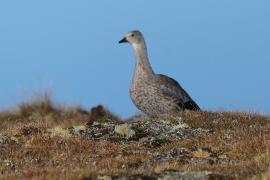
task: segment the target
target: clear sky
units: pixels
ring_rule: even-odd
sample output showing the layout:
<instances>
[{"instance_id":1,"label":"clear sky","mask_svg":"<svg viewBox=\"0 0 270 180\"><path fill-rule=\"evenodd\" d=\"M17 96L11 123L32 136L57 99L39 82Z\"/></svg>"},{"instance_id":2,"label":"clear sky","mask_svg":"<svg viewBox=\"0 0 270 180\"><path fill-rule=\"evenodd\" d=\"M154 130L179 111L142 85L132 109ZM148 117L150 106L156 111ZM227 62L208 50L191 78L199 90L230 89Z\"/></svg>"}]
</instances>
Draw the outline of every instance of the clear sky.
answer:
<instances>
[{"instance_id":1,"label":"clear sky","mask_svg":"<svg viewBox=\"0 0 270 180\"><path fill-rule=\"evenodd\" d=\"M155 72L168 75L177 80L203 109L210 110L235 110L255 111L270 114L270 9L270 0L228 0L224 1L208 0L191 0L187 1L175 0L168 1L154 0L139 0L135 1L119 0L99 0L95 1L83 0L53 0L39 1L35 0L13 1L0 1L0 108L14 107L24 98L31 96L35 91L50 89L56 102L61 104L78 105L88 109L95 105L102 104L118 115L125 117L138 112L129 97L129 89L135 64L133 51L129 45L125 44L118 45L118 41L130 30L137 29L142 31L147 42L150 60Z\"/></svg>"}]
</instances>

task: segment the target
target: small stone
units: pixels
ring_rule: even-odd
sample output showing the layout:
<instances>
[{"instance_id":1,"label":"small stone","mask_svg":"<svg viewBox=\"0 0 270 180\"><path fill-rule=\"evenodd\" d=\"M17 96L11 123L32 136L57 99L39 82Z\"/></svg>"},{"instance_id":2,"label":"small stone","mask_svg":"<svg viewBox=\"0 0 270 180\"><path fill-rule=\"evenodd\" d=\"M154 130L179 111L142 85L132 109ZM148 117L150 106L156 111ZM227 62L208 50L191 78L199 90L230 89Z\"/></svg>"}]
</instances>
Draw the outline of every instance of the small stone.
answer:
<instances>
[{"instance_id":1,"label":"small stone","mask_svg":"<svg viewBox=\"0 0 270 180\"><path fill-rule=\"evenodd\" d=\"M1 134L0 139L0 143L6 143L4 142L8 141L9 137L7 136L2 136Z\"/></svg>"},{"instance_id":2,"label":"small stone","mask_svg":"<svg viewBox=\"0 0 270 180\"><path fill-rule=\"evenodd\" d=\"M11 137L3 135L0 135L0 144L5 143L12 142L12 141L16 143L19 143L19 141L16 137L12 136Z\"/></svg>"},{"instance_id":3,"label":"small stone","mask_svg":"<svg viewBox=\"0 0 270 180\"><path fill-rule=\"evenodd\" d=\"M14 163L10 160L5 160L3 161L5 165L5 166L9 167L13 170L15 170L16 167Z\"/></svg>"}]
</instances>

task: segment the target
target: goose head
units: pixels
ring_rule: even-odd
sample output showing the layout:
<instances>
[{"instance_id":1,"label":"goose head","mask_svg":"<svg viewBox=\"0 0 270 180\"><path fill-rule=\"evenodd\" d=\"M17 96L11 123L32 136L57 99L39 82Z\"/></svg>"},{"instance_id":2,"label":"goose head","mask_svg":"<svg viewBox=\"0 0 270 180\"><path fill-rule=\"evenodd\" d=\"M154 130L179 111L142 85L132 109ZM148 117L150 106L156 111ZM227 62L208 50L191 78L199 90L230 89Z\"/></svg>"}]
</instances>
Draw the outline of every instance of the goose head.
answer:
<instances>
[{"instance_id":1,"label":"goose head","mask_svg":"<svg viewBox=\"0 0 270 180\"><path fill-rule=\"evenodd\" d=\"M132 31L131 31L127 33L127 35L120 40L119 43L128 43L134 46L139 45L143 43L144 43L144 39L142 33L140 31L136 30Z\"/></svg>"}]
</instances>

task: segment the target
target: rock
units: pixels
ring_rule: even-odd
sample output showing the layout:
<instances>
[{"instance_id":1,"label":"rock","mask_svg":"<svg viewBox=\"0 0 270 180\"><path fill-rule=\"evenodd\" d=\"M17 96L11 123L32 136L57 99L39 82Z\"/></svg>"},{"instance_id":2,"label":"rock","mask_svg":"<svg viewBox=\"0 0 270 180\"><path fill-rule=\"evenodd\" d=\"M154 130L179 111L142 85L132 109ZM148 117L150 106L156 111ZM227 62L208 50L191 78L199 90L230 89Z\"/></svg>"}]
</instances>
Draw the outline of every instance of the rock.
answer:
<instances>
[{"instance_id":1,"label":"rock","mask_svg":"<svg viewBox=\"0 0 270 180\"><path fill-rule=\"evenodd\" d=\"M99 139L108 140L119 143L140 143L151 146L159 146L165 143L168 143L173 140L179 139L183 139L191 137L209 133L209 130L205 129L197 128L199 129L193 129L183 122L181 117L166 117L162 116L158 118L150 118L146 116L138 116L131 119L127 121L111 120L110 118L104 119L107 116L104 116L103 120L96 121L91 123L86 126L75 127L69 128L69 133L73 136L78 136L82 138L92 138ZM163 120L168 119L170 120Z\"/></svg>"},{"instance_id":2,"label":"rock","mask_svg":"<svg viewBox=\"0 0 270 180\"><path fill-rule=\"evenodd\" d=\"M153 146L155 147L160 146L164 143L169 143L170 141L169 139L157 137L144 137L140 139L139 140L139 141L141 144Z\"/></svg>"},{"instance_id":3,"label":"rock","mask_svg":"<svg viewBox=\"0 0 270 180\"><path fill-rule=\"evenodd\" d=\"M0 138L0 144L7 142L9 139L9 137L7 136L1 135Z\"/></svg>"},{"instance_id":4,"label":"rock","mask_svg":"<svg viewBox=\"0 0 270 180\"><path fill-rule=\"evenodd\" d=\"M0 144L11 143L17 143L18 145L19 141L16 137L12 136L0 135Z\"/></svg>"},{"instance_id":5,"label":"rock","mask_svg":"<svg viewBox=\"0 0 270 180\"><path fill-rule=\"evenodd\" d=\"M16 168L16 167L13 161L11 160L4 160L3 163L4 166L8 167L13 170L17 169Z\"/></svg>"},{"instance_id":6,"label":"rock","mask_svg":"<svg viewBox=\"0 0 270 180\"><path fill-rule=\"evenodd\" d=\"M69 132L70 134L79 135L84 131L85 131L87 127L84 125L80 125L82 126L75 126L69 129Z\"/></svg>"},{"instance_id":7,"label":"rock","mask_svg":"<svg viewBox=\"0 0 270 180\"><path fill-rule=\"evenodd\" d=\"M179 179L186 180L203 180L222 179L229 179L234 178L230 175L226 174L220 174L209 172L179 172L167 171L163 171L165 172L151 174L149 175L140 175L122 176L121 177L115 176L111 178L114 180L175 180Z\"/></svg>"}]
</instances>

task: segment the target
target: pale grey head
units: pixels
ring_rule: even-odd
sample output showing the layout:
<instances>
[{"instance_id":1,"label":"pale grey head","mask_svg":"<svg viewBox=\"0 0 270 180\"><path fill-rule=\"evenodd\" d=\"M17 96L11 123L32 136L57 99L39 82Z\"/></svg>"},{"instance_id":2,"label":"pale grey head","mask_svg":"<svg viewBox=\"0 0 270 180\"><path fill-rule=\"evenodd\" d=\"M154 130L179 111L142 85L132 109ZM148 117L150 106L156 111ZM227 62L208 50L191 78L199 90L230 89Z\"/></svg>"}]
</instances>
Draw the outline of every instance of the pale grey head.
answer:
<instances>
[{"instance_id":1,"label":"pale grey head","mask_svg":"<svg viewBox=\"0 0 270 180\"><path fill-rule=\"evenodd\" d=\"M123 38L123 39L118 42L121 43L130 43L132 45L136 45L134 46L144 43L144 39L142 33L140 31L136 30L135 30L133 31L128 32L126 36L124 37Z\"/></svg>"}]
</instances>

